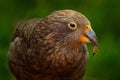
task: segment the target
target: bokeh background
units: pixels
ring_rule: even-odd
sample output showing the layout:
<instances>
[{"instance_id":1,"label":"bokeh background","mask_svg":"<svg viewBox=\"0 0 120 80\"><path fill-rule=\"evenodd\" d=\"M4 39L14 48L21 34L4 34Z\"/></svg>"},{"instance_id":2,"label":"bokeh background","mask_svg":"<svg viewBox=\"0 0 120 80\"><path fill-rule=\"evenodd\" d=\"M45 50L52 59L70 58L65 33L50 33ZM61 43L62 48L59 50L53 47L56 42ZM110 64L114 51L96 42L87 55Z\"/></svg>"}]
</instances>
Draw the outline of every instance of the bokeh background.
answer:
<instances>
[{"instance_id":1,"label":"bokeh background","mask_svg":"<svg viewBox=\"0 0 120 80\"><path fill-rule=\"evenodd\" d=\"M16 23L21 20L32 18L42 18L54 11L64 9L71 9L76 10L86 15L91 22L92 26L96 33L98 37L99 43L99 49L97 53L93 58L92 55L92 46L90 45L88 45L89 53L89 59L86 71L84 78L84 80L119 80L120 78L120 32L120 0L0 0L0 80L15 80L10 71L7 64L8 56L8 51L10 43L10 41L14 32L15 26Z\"/></svg>"}]
</instances>

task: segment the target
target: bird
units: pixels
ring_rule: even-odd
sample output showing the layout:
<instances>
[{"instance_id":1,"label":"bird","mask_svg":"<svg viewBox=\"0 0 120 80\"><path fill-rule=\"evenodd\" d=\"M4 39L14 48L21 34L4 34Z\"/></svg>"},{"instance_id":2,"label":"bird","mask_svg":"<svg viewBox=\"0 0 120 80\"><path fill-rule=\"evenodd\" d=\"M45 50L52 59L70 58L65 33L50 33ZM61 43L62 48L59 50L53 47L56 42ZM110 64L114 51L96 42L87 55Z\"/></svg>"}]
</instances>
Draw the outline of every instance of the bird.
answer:
<instances>
[{"instance_id":1,"label":"bird","mask_svg":"<svg viewBox=\"0 0 120 80\"><path fill-rule=\"evenodd\" d=\"M42 18L34 18L22 21L17 24L16 27L14 34L10 44L10 47L8 55L8 65L12 74L15 76L16 80L82 80L82 79L84 75L86 66L88 59L88 54L87 45L85 44L89 43L93 45L93 53L95 54L97 50L98 43L96 35L94 31L91 26L90 22L86 16L79 12L74 10L66 9L68 10L61 10L55 11L51 13L47 16L41 19Z\"/></svg>"}]
</instances>

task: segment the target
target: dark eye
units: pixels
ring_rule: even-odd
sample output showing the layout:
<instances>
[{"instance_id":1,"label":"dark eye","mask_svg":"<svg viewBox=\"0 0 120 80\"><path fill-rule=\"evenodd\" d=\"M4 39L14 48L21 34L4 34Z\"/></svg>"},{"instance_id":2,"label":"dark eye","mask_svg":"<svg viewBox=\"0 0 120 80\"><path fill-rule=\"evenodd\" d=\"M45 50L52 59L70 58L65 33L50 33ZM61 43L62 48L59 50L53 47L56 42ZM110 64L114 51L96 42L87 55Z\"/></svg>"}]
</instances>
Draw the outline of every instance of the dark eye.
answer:
<instances>
[{"instance_id":1,"label":"dark eye","mask_svg":"<svg viewBox=\"0 0 120 80\"><path fill-rule=\"evenodd\" d=\"M74 22L70 22L69 24L68 22L68 27L73 30L77 28L77 24Z\"/></svg>"}]
</instances>

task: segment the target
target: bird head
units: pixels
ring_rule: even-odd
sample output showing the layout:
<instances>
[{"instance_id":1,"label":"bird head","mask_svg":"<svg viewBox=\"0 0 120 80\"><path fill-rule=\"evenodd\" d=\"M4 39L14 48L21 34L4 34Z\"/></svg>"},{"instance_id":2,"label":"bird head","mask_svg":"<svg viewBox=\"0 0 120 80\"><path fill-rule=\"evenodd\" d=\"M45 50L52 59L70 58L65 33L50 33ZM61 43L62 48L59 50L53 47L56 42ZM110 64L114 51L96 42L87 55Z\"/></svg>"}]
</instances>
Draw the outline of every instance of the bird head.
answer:
<instances>
[{"instance_id":1,"label":"bird head","mask_svg":"<svg viewBox=\"0 0 120 80\"><path fill-rule=\"evenodd\" d=\"M58 10L60 11L56 11L52 13L48 16L46 18L48 22L51 26L51 28L53 31L55 36L54 37L60 41L60 40L64 40L65 38L65 42L83 43L92 43L93 47L94 45L93 51L94 55L96 53L97 47L98 44L96 35L92 28L90 23L88 19L82 14L76 11L70 10Z\"/></svg>"}]
</instances>

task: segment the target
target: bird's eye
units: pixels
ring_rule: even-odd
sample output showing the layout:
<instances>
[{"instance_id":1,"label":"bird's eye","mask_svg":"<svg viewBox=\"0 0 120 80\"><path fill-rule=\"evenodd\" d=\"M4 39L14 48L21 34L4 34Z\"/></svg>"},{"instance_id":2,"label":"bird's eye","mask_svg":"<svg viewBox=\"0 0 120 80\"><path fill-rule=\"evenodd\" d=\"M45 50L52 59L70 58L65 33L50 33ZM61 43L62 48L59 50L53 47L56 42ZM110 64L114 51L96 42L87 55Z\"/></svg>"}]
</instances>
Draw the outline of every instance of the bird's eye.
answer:
<instances>
[{"instance_id":1,"label":"bird's eye","mask_svg":"<svg viewBox=\"0 0 120 80\"><path fill-rule=\"evenodd\" d=\"M72 23L68 23L68 27L73 30L75 30L77 28L77 24L74 22L70 22Z\"/></svg>"}]
</instances>

